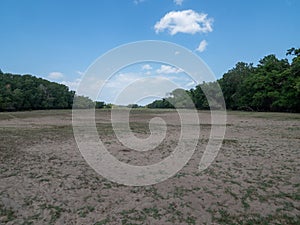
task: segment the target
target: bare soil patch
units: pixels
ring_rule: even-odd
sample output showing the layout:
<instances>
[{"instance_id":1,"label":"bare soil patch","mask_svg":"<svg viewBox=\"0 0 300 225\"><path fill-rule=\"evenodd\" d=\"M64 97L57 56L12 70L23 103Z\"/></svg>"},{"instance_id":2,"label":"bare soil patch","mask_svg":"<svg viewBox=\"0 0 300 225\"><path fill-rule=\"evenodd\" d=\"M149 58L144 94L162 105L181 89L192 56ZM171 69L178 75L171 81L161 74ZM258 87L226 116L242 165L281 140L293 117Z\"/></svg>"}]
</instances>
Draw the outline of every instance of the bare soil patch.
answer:
<instances>
[{"instance_id":1,"label":"bare soil patch","mask_svg":"<svg viewBox=\"0 0 300 225\"><path fill-rule=\"evenodd\" d=\"M197 167L208 140L210 129L210 113L206 111L199 111L201 135L195 154L185 167L173 177L159 184L141 187L132 187L116 184L102 177L89 167L79 152L72 131L72 119L70 110L51 110L26 112L0 113L0 224L204 224L300 224L300 114L279 113L228 112L226 135L219 153L213 164L206 171L198 172ZM97 110L96 119L99 136L111 153L121 161L137 165L152 164L169 155L176 146L180 130L179 116L174 110L133 110L130 119L132 131L139 137L147 137L149 133L148 121L152 118L158 116L164 119L168 125L167 136L162 144L151 152L139 153L125 147L116 139L110 123L110 110Z\"/></svg>"}]
</instances>

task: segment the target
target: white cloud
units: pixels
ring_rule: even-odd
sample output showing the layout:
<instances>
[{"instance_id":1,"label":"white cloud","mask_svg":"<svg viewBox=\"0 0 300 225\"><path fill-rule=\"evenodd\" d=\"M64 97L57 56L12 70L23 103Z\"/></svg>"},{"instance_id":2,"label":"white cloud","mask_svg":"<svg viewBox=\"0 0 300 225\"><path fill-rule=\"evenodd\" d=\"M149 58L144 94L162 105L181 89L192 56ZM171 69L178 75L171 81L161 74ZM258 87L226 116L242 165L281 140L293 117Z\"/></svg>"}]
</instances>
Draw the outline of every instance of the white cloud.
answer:
<instances>
[{"instance_id":1,"label":"white cloud","mask_svg":"<svg viewBox=\"0 0 300 225\"><path fill-rule=\"evenodd\" d=\"M59 72L52 72L48 74L48 78L58 80L63 78L64 77L63 73Z\"/></svg>"},{"instance_id":2,"label":"white cloud","mask_svg":"<svg viewBox=\"0 0 300 225\"><path fill-rule=\"evenodd\" d=\"M124 86L129 84L137 80L140 75L137 73L130 72L128 73L121 73L116 75L111 79L106 82L105 85L108 88L112 88L119 89Z\"/></svg>"},{"instance_id":3,"label":"white cloud","mask_svg":"<svg viewBox=\"0 0 300 225\"><path fill-rule=\"evenodd\" d=\"M100 90L100 86L101 88L105 82L104 80L99 79L99 77L97 76L92 76L91 74L91 76L83 78L84 77L80 77L70 81L65 81L59 82L69 87L70 90L72 90L76 91L76 94L79 95L87 96L93 100L97 100L97 96Z\"/></svg>"},{"instance_id":4,"label":"white cloud","mask_svg":"<svg viewBox=\"0 0 300 225\"><path fill-rule=\"evenodd\" d=\"M148 99L148 101L145 101L144 104L150 103L149 98L152 97L160 98L165 97L166 93L167 93L173 90L177 87L172 81L165 77L141 77L132 82L129 84L120 86L117 92L109 96L110 102L118 104L126 105L130 103L134 103L138 102L143 99Z\"/></svg>"},{"instance_id":5,"label":"white cloud","mask_svg":"<svg viewBox=\"0 0 300 225\"><path fill-rule=\"evenodd\" d=\"M180 5L181 6L183 2L183 0L173 0L173 1L176 5Z\"/></svg>"},{"instance_id":6,"label":"white cloud","mask_svg":"<svg viewBox=\"0 0 300 225\"><path fill-rule=\"evenodd\" d=\"M63 84L69 87L70 90L77 90L78 87L81 81L81 78L78 78L73 81L62 81L61 84Z\"/></svg>"},{"instance_id":7,"label":"white cloud","mask_svg":"<svg viewBox=\"0 0 300 225\"><path fill-rule=\"evenodd\" d=\"M65 85L69 87L70 90L72 90L76 91L80 83L81 82L84 75L84 72L80 71L74 71L79 75L81 76L77 78L76 78L73 80L72 81L68 80L64 80L60 82L60 83Z\"/></svg>"},{"instance_id":8,"label":"white cloud","mask_svg":"<svg viewBox=\"0 0 300 225\"><path fill-rule=\"evenodd\" d=\"M161 65L161 67L155 71L159 74L169 74L174 73L172 74L176 73L174 74L179 73L184 71L178 68L167 65Z\"/></svg>"},{"instance_id":9,"label":"white cloud","mask_svg":"<svg viewBox=\"0 0 300 225\"><path fill-rule=\"evenodd\" d=\"M84 74L84 72L80 71L76 71L77 74L81 76L85 75Z\"/></svg>"},{"instance_id":10,"label":"white cloud","mask_svg":"<svg viewBox=\"0 0 300 225\"><path fill-rule=\"evenodd\" d=\"M153 68L148 64L146 64L142 66L142 70L151 70Z\"/></svg>"},{"instance_id":11,"label":"white cloud","mask_svg":"<svg viewBox=\"0 0 300 225\"><path fill-rule=\"evenodd\" d=\"M211 32L213 31L212 27L213 19L207 17L207 14L202 13L198 13L192 10L185 10L183 11L172 11L168 13L155 24L154 28L156 32L157 33L162 32L166 30L172 35L179 33L195 34L196 33L206 33Z\"/></svg>"},{"instance_id":12,"label":"white cloud","mask_svg":"<svg viewBox=\"0 0 300 225\"><path fill-rule=\"evenodd\" d=\"M206 48L208 44L206 40L202 40L199 45L197 49L195 50L201 52L205 51Z\"/></svg>"},{"instance_id":13,"label":"white cloud","mask_svg":"<svg viewBox=\"0 0 300 225\"><path fill-rule=\"evenodd\" d=\"M77 91L77 94L87 96L94 100L99 100L114 103L126 105L130 103L135 103L133 99L138 98L138 99L149 96L155 96L159 98L165 97L165 94L179 87L188 89L195 86L191 79L184 74L182 70L168 65L162 65L156 70L148 70L137 72L130 72L118 73L106 82L98 79L98 76L93 76L87 80L87 78L83 79L83 76L78 77L73 80L59 82L67 86L72 90ZM95 97L95 94L99 93L101 87L103 88L99 96ZM147 76L147 73L152 71L153 76ZM145 104L153 101L151 100L145 100Z\"/></svg>"},{"instance_id":14,"label":"white cloud","mask_svg":"<svg viewBox=\"0 0 300 225\"><path fill-rule=\"evenodd\" d=\"M194 81L190 81L192 82L187 83L184 88L188 89L192 88L196 86L196 82Z\"/></svg>"}]
</instances>

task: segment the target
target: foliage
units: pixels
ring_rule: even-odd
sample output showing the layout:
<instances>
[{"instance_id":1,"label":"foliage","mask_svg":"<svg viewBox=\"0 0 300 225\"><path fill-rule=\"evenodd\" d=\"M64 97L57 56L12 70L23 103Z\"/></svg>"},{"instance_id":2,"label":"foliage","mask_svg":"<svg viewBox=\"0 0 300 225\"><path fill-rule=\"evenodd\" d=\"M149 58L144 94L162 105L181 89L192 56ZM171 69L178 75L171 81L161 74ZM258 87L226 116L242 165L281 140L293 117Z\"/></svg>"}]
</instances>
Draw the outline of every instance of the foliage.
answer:
<instances>
[{"instance_id":1,"label":"foliage","mask_svg":"<svg viewBox=\"0 0 300 225\"><path fill-rule=\"evenodd\" d=\"M89 98L84 96L79 96L75 95L74 97L73 104L73 108L80 109L86 109L95 107L95 103Z\"/></svg>"},{"instance_id":2,"label":"foliage","mask_svg":"<svg viewBox=\"0 0 300 225\"><path fill-rule=\"evenodd\" d=\"M95 108L102 109L100 108L105 108L106 105L105 102L101 101L102 102L96 101L95 104Z\"/></svg>"},{"instance_id":3,"label":"foliage","mask_svg":"<svg viewBox=\"0 0 300 225\"><path fill-rule=\"evenodd\" d=\"M147 105L148 108L174 108L174 107L167 99L163 98L162 100L156 100L153 102Z\"/></svg>"},{"instance_id":4,"label":"foliage","mask_svg":"<svg viewBox=\"0 0 300 225\"><path fill-rule=\"evenodd\" d=\"M128 107L126 108L140 108L142 107L137 104L130 104L126 106Z\"/></svg>"},{"instance_id":5,"label":"foliage","mask_svg":"<svg viewBox=\"0 0 300 225\"><path fill-rule=\"evenodd\" d=\"M188 91L178 89L171 92L171 96L161 100L157 100L148 105L149 108L170 108L174 107L179 108L189 108L191 105L182 94L185 93L189 95L197 109L223 108L224 104L219 87L221 88L227 109L236 110L269 111L277 111L300 112L300 49L291 48L287 51L287 55L295 56L290 64L287 59L277 59L275 55L269 55L260 60L258 65L255 67L251 64L242 62L238 62L235 67L224 74L222 78L214 82L200 84Z\"/></svg>"},{"instance_id":6,"label":"foliage","mask_svg":"<svg viewBox=\"0 0 300 225\"><path fill-rule=\"evenodd\" d=\"M58 109L71 108L75 91L69 91L67 86L53 82L48 81L44 79L35 77L30 75L16 75L8 73L4 73L0 70L0 111L26 110L43 109Z\"/></svg>"}]
</instances>

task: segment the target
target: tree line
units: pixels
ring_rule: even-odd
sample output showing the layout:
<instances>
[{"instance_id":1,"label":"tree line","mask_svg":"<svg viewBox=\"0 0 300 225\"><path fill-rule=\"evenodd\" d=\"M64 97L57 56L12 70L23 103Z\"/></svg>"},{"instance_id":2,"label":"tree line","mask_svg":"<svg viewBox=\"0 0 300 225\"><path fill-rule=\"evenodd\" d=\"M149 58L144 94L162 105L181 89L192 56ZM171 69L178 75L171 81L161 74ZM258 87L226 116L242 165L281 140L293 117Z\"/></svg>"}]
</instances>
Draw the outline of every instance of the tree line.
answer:
<instances>
[{"instance_id":1,"label":"tree line","mask_svg":"<svg viewBox=\"0 0 300 225\"><path fill-rule=\"evenodd\" d=\"M291 48L287 51L287 55L294 56L291 63L286 59L279 59L274 55L269 55L260 60L256 67L251 63L238 62L234 67L224 74L222 78L214 82L204 83L200 84L189 90L177 89L171 92L168 97L153 102L147 105L148 108L191 108L191 103L186 99L192 99L193 105L198 109L208 109L211 107L223 107L222 102L222 95L223 95L227 109L234 110L268 111L291 112L300 112L300 49ZM211 105L208 104L207 98L209 98Z\"/></svg>"},{"instance_id":2,"label":"tree line","mask_svg":"<svg viewBox=\"0 0 300 225\"><path fill-rule=\"evenodd\" d=\"M294 112L300 112L300 49L291 48L287 51L287 55L294 56L291 63L286 59L279 59L274 55L269 55L260 60L257 67L250 63L239 62L220 79L214 82L204 82L189 90L177 89L171 92L168 97L153 102L147 105L148 108L190 108L195 106L197 109L226 108L232 110L271 111ZM77 96L74 91L70 90L67 86L29 75L22 75L3 73L0 69L0 111L32 110L41 109L68 109L73 107L78 108L112 108L114 105L99 101L95 102L84 96ZM141 107L135 104L130 104L128 108L134 108Z\"/></svg>"},{"instance_id":3,"label":"tree line","mask_svg":"<svg viewBox=\"0 0 300 225\"><path fill-rule=\"evenodd\" d=\"M89 97L76 95L75 91L70 90L66 85L60 84L30 75L22 75L7 73L3 73L0 69L0 111L8 111L31 110L58 109L69 109L73 107L82 109L87 108L112 108L113 104L108 104L102 101L92 101Z\"/></svg>"},{"instance_id":4,"label":"tree line","mask_svg":"<svg viewBox=\"0 0 300 225\"><path fill-rule=\"evenodd\" d=\"M63 109L72 107L72 104L75 93L74 91L70 91L67 86L53 82L40 78L35 77L31 75L19 75L7 73L3 73L0 69L0 110L3 111L28 110L43 109Z\"/></svg>"}]
</instances>

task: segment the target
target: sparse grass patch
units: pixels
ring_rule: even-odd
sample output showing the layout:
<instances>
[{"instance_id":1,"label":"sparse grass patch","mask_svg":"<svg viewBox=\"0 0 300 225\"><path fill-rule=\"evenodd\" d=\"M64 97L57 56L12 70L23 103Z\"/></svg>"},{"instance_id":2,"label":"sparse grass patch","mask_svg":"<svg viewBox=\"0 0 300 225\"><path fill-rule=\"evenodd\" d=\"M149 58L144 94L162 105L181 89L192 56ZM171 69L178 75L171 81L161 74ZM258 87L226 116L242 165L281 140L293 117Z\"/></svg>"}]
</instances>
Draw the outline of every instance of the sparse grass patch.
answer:
<instances>
[{"instance_id":1,"label":"sparse grass patch","mask_svg":"<svg viewBox=\"0 0 300 225\"><path fill-rule=\"evenodd\" d=\"M173 177L180 178L181 177L185 177L187 174L183 172L179 172Z\"/></svg>"},{"instance_id":2,"label":"sparse grass patch","mask_svg":"<svg viewBox=\"0 0 300 225\"><path fill-rule=\"evenodd\" d=\"M254 194L256 198L258 196L256 187L252 186L251 186L249 187L246 189L245 188L245 192L241 199L241 201L245 209L251 208L250 207L250 206L247 200L250 199L248 200L253 200L254 198Z\"/></svg>"},{"instance_id":3,"label":"sparse grass patch","mask_svg":"<svg viewBox=\"0 0 300 225\"><path fill-rule=\"evenodd\" d=\"M156 207L151 207L149 208L144 208L143 211L147 216L152 217L155 219L159 219L163 216L159 213L159 209Z\"/></svg>"},{"instance_id":4,"label":"sparse grass patch","mask_svg":"<svg viewBox=\"0 0 300 225\"><path fill-rule=\"evenodd\" d=\"M270 214L266 216L262 216L262 215L256 213L254 214L244 214L246 213L238 214L234 215L229 213L227 210L223 209L219 209L218 212L211 210L212 218L213 222L217 222L218 224L231 225L269 225L274 224L278 225L285 224L294 225L298 225L300 221L300 217L298 216L293 217L283 213Z\"/></svg>"},{"instance_id":5,"label":"sparse grass patch","mask_svg":"<svg viewBox=\"0 0 300 225\"><path fill-rule=\"evenodd\" d=\"M146 186L148 187L144 187L145 193L146 196L150 196L155 199L157 200L160 199L164 199L164 197L159 193L157 188L154 186Z\"/></svg>"},{"instance_id":6,"label":"sparse grass patch","mask_svg":"<svg viewBox=\"0 0 300 225\"><path fill-rule=\"evenodd\" d=\"M109 218L106 218L102 220L95 223L94 225L104 225L109 224L110 220Z\"/></svg>"},{"instance_id":7,"label":"sparse grass patch","mask_svg":"<svg viewBox=\"0 0 300 225\"><path fill-rule=\"evenodd\" d=\"M4 205L0 203L0 222L6 223L10 221L13 221L16 217L15 213L12 208L8 208L4 206Z\"/></svg>"},{"instance_id":8,"label":"sparse grass patch","mask_svg":"<svg viewBox=\"0 0 300 225\"><path fill-rule=\"evenodd\" d=\"M232 191L230 187L226 187L224 192L229 194L236 200L240 199L239 198L237 194Z\"/></svg>"},{"instance_id":9,"label":"sparse grass patch","mask_svg":"<svg viewBox=\"0 0 300 225\"><path fill-rule=\"evenodd\" d=\"M146 220L147 216L141 211L135 209L132 209L128 210L124 210L120 213L121 217L122 224L126 225L133 224L140 224Z\"/></svg>"},{"instance_id":10,"label":"sparse grass patch","mask_svg":"<svg viewBox=\"0 0 300 225\"><path fill-rule=\"evenodd\" d=\"M95 207L93 206L85 206L77 210L77 214L81 217L84 217L82 218L86 217L86 215L95 210Z\"/></svg>"},{"instance_id":11,"label":"sparse grass patch","mask_svg":"<svg viewBox=\"0 0 300 225\"><path fill-rule=\"evenodd\" d=\"M49 223L50 224L55 224L55 223L60 217L63 211L64 213L66 210L60 207L60 206L48 204L45 203L40 206L42 210L43 209L50 210L50 213L51 217Z\"/></svg>"},{"instance_id":12,"label":"sparse grass patch","mask_svg":"<svg viewBox=\"0 0 300 225\"><path fill-rule=\"evenodd\" d=\"M178 186L180 187L175 187L174 191L173 192L173 197L176 198L180 198L180 199L186 195L190 190L183 187L182 187Z\"/></svg>"},{"instance_id":13,"label":"sparse grass patch","mask_svg":"<svg viewBox=\"0 0 300 225\"><path fill-rule=\"evenodd\" d=\"M222 144L225 145L234 145L238 144L238 140L232 139L223 139Z\"/></svg>"}]
</instances>

